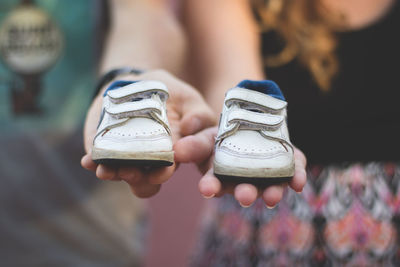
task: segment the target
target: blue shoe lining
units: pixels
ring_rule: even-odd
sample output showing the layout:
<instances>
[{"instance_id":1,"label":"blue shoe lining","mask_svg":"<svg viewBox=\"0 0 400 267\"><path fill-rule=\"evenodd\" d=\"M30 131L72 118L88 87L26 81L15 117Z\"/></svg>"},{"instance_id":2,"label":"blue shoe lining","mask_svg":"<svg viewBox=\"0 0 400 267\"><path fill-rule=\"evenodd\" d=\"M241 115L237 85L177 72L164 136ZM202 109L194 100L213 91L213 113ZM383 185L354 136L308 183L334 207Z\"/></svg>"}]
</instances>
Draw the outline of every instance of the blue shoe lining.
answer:
<instances>
[{"instance_id":1,"label":"blue shoe lining","mask_svg":"<svg viewBox=\"0 0 400 267\"><path fill-rule=\"evenodd\" d=\"M282 92L279 87L274 81L270 80L263 80L259 81L249 80L243 80L236 86L238 87L256 91L262 93L266 94L281 100L285 101L285 98Z\"/></svg>"}]
</instances>

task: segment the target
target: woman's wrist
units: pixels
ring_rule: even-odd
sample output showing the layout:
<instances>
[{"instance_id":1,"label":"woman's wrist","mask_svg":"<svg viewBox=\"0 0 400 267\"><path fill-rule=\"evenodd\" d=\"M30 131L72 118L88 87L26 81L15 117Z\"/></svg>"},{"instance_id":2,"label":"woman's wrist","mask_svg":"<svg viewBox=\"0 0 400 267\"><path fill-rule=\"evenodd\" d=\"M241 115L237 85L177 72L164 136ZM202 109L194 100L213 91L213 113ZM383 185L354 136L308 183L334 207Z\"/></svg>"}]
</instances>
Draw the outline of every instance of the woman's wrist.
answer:
<instances>
[{"instance_id":1,"label":"woman's wrist","mask_svg":"<svg viewBox=\"0 0 400 267\"><path fill-rule=\"evenodd\" d=\"M120 67L122 68L118 68L112 69L101 75L97 83L94 96L96 96L108 85L112 82L116 80L121 79L124 77L134 77L138 75L142 74L146 71L145 70L137 68L129 67Z\"/></svg>"}]
</instances>

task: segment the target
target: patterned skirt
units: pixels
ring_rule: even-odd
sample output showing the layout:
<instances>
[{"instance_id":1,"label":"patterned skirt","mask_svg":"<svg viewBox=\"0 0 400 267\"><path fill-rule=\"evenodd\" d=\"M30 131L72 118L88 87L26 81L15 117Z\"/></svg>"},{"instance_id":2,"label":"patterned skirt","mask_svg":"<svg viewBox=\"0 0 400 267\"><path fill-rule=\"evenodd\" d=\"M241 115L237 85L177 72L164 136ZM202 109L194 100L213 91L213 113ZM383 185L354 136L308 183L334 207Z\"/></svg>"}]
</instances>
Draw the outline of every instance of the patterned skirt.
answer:
<instances>
[{"instance_id":1,"label":"patterned skirt","mask_svg":"<svg viewBox=\"0 0 400 267\"><path fill-rule=\"evenodd\" d=\"M241 208L231 195L209 202L205 213L203 226L191 265L196 266L361 266L400 266L399 234L400 194L400 164L388 163L370 163L326 167L312 166L308 171L308 182L301 195L291 190L286 190L283 200L273 209L267 209L260 199L249 208Z\"/></svg>"}]
</instances>

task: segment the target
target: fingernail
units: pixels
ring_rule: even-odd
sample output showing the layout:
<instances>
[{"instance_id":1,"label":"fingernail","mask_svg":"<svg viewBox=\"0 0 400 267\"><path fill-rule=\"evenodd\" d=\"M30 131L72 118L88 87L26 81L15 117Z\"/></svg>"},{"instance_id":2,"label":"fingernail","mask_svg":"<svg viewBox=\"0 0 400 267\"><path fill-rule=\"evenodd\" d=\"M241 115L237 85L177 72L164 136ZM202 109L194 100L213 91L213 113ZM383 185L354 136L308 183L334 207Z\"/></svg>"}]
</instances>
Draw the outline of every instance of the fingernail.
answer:
<instances>
[{"instance_id":1,"label":"fingernail","mask_svg":"<svg viewBox=\"0 0 400 267\"><path fill-rule=\"evenodd\" d=\"M271 206L267 205L265 206L269 209L274 209L275 207L276 206Z\"/></svg>"},{"instance_id":2,"label":"fingernail","mask_svg":"<svg viewBox=\"0 0 400 267\"><path fill-rule=\"evenodd\" d=\"M239 202L240 206L244 208L247 208L251 206L251 204L249 205L245 205Z\"/></svg>"},{"instance_id":3,"label":"fingernail","mask_svg":"<svg viewBox=\"0 0 400 267\"><path fill-rule=\"evenodd\" d=\"M208 195L210 196L203 195L204 198L207 199L213 198L215 195L216 194L211 194L213 195Z\"/></svg>"}]
</instances>

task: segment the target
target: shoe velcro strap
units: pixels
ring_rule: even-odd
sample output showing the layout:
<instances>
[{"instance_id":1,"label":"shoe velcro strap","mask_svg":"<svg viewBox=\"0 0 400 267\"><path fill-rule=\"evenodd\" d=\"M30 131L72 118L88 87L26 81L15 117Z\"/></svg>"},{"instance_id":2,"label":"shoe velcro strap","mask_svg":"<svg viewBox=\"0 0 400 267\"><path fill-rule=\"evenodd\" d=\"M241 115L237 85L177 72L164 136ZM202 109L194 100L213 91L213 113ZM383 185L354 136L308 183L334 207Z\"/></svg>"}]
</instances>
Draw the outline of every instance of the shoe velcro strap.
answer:
<instances>
[{"instance_id":1,"label":"shoe velcro strap","mask_svg":"<svg viewBox=\"0 0 400 267\"><path fill-rule=\"evenodd\" d=\"M169 96L167 86L161 82L157 81L145 81L140 81L121 87L117 89L108 91L107 95L110 99L111 102L116 103L120 103L128 101L133 98L141 98L139 97L148 98L144 96L147 96L157 92L162 100L166 100Z\"/></svg>"},{"instance_id":2,"label":"shoe velcro strap","mask_svg":"<svg viewBox=\"0 0 400 267\"><path fill-rule=\"evenodd\" d=\"M243 102L257 105L272 110L279 111L283 109L287 106L287 102L273 97L266 94L251 90L247 89L241 88L236 87L236 88L231 89L226 93L225 102L228 107L233 103L238 103Z\"/></svg>"},{"instance_id":3,"label":"shoe velcro strap","mask_svg":"<svg viewBox=\"0 0 400 267\"><path fill-rule=\"evenodd\" d=\"M276 115L272 114L260 113L242 109L237 109L231 111L228 115L228 123L233 123L237 122L244 126L251 128L265 129L275 129L279 127L282 123L285 118L281 115Z\"/></svg>"},{"instance_id":4,"label":"shoe velcro strap","mask_svg":"<svg viewBox=\"0 0 400 267\"><path fill-rule=\"evenodd\" d=\"M113 117L117 119L134 117L141 116L149 116L149 113L154 112L160 114L162 113L161 109L162 109L161 103L153 99L143 99L143 100L131 102L127 102L110 107L106 108L106 112Z\"/></svg>"}]
</instances>

